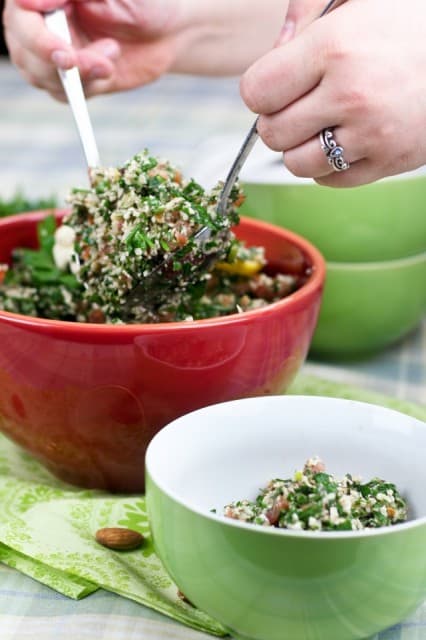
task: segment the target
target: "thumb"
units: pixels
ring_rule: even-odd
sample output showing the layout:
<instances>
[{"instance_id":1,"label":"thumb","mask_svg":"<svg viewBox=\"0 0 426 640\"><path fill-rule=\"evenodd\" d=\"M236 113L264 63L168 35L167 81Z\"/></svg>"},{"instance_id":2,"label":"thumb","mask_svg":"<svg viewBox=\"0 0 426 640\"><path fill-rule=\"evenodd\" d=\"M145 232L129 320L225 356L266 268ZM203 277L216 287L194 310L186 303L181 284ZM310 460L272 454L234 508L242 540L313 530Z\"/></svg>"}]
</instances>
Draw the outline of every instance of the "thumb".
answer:
<instances>
[{"instance_id":1,"label":"thumb","mask_svg":"<svg viewBox=\"0 0 426 640\"><path fill-rule=\"evenodd\" d=\"M284 44L290 40L308 24L312 21L321 10L325 0L290 0L285 22L281 31L277 44L277 46Z\"/></svg>"},{"instance_id":2,"label":"thumb","mask_svg":"<svg viewBox=\"0 0 426 640\"><path fill-rule=\"evenodd\" d=\"M290 40L315 20L328 5L327 0L290 0L285 22L278 40L276 46L284 44ZM329 10L333 10L346 1L344 0L335 0Z\"/></svg>"}]
</instances>

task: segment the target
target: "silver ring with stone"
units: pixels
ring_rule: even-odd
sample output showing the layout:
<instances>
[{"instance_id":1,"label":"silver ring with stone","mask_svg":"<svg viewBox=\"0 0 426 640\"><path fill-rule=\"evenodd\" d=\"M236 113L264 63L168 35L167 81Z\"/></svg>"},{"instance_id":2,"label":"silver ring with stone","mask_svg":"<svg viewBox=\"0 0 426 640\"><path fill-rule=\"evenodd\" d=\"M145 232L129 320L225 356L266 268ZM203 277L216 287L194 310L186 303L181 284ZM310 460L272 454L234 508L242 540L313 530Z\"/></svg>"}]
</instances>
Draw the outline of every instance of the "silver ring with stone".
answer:
<instances>
[{"instance_id":1,"label":"silver ring with stone","mask_svg":"<svg viewBox=\"0 0 426 640\"><path fill-rule=\"evenodd\" d=\"M339 146L334 138L332 128L324 128L320 134L320 141L321 147L327 157L329 163L336 172L344 171L350 168L350 164L344 160L344 151L343 147Z\"/></svg>"}]
</instances>

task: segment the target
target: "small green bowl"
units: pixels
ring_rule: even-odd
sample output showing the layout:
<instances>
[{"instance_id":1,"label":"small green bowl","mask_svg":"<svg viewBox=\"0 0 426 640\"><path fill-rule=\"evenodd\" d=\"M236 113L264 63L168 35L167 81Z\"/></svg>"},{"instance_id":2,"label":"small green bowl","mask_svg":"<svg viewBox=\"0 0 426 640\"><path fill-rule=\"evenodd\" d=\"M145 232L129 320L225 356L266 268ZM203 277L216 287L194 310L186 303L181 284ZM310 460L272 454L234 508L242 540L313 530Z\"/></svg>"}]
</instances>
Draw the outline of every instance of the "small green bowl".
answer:
<instances>
[{"instance_id":1,"label":"small green bowl","mask_svg":"<svg viewBox=\"0 0 426 640\"><path fill-rule=\"evenodd\" d=\"M344 263L328 262L325 288L319 318L311 346L310 355L336 359L366 356L391 344L401 338L417 326L426 312L426 251L420 255L398 260L364 263Z\"/></svg>"},{"instance_id":2,"label":"small green bowl","mask_svg":"<svg viewBox=\"0 0 426 640\"><path fill-rule=\"evenodd\" d=\"M262 219L291 230L305 237L320 249L326 259L338 262L355 262L391 260L418 254L426 250L426 176L407 174L407 177L400 176L357 188L335 189L320 186L312 182L283 178L281 183L244 182L243 186L247 197L241 211L246 216Z\"/></svg>"},{"instance_id":3,"label":"small green bowl","mask_svg":"<svg viewBox=\"0 0 426 640\"><path fill-rule=\"evenodd\" d=\"M240 400L207 407L177 419L158 433L149 445L146 457L148 510L155 547L166 568L180 589L191 602L224 625L233 637L258 640L360 640L402 621L421 604L426 596L426 467L423 460L426 447L426 424L401 413L370 404L332 398L299 396L270 396ZM365 482L376 476L396 484L409 505L409 522L372 530L319 532L286 530L248 524L221 516L224 505L242 498L253 499L271 478L292 476L313 454L322 458L328 471L340 477L347 473L361 475Z\"/></svg>"}]
</instances>

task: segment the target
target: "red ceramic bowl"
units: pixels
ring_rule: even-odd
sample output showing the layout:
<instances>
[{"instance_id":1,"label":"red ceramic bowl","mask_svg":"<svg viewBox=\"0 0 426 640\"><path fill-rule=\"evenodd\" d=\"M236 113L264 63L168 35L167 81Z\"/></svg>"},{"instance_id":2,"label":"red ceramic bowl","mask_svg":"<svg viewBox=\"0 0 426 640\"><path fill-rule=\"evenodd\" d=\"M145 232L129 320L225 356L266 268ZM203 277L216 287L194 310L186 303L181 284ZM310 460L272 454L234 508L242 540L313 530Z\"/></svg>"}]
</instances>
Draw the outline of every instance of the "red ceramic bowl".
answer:
<instances>
[{"instance_id":1,"label":"red ceramic bowl","mask_svg":"<svg viewBox=\"0 0 426 640\"><path fill-rule=\"evenodd\" d=\"M151 325L100 325L39 319L0 311L0 430L31 453L59 478L76 485L122 492L139 492L144 490L144 457L146 448L153 435L167 423L185 413L209 404L250 396L279 393L289 385L305 359L318 316L325 273L324 260L318 251L304 239L290 232L260 221L243 219L235 232L250 245L264 245L268 261L279 268L300 273L309 267L312 272L303 286L290 296L265 308L231 316L197 321ZM36 225L47 212L33 212L0 220L0 263L8 261L13 247L36 247Z\"/></svg>"}]
</instances>

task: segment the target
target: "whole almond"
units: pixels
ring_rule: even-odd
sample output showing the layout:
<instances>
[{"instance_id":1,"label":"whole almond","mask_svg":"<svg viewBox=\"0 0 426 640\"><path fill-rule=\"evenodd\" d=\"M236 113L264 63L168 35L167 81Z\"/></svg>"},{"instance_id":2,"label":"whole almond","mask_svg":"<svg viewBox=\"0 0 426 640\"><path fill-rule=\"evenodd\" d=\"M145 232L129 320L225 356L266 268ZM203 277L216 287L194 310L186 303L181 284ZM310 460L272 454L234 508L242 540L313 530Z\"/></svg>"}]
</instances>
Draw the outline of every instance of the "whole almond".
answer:
<instances>
[{"instance_id":1,"label":"whole almond","mask_svg":"<svg viewBox=\"0 0 426 640\"><path fill-rule=\"evenodd\" d=\"M100 528L96 533L95 538L98 543L108 548L115 550L132 550L141 546L144 540L143 536L138 532L127 528L115 527Z\"/></svg>"}]
</instances>

